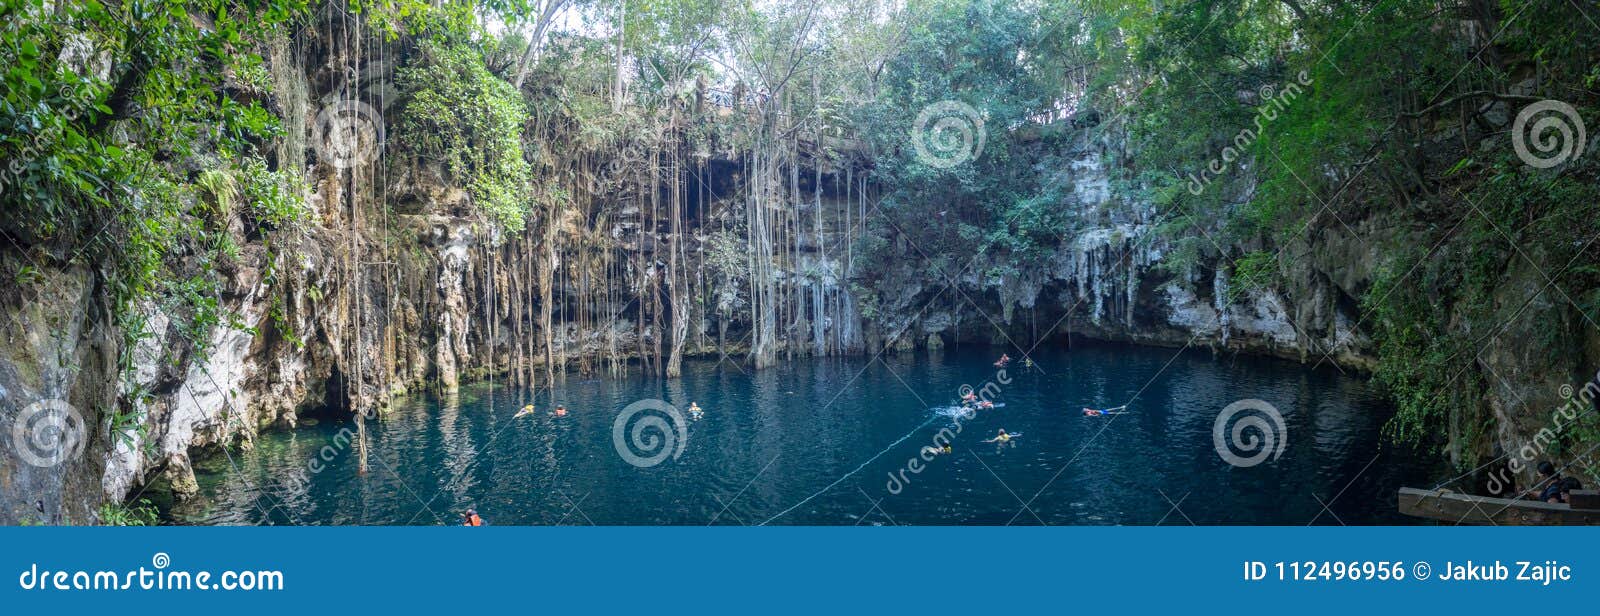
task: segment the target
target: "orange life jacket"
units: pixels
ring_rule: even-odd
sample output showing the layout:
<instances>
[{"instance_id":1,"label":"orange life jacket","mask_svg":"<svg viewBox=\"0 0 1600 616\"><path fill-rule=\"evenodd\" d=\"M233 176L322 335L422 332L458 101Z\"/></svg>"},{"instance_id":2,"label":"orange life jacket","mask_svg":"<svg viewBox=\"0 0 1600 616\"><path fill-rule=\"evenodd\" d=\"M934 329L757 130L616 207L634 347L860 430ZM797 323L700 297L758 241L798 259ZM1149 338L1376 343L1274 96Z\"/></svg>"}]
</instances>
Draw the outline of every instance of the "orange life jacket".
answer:
<instances>
[{"instance_id":1,"label":"orange life jacket","mask_svg":"<svg viewBox=\"0 0 1600 616\"><path fill-rule=\"evenodd\" d=\"M467 519L464 525L467 526L482 526L482 520L478 515L474 514L467 517Z\"/></svg>"}]
</instances>

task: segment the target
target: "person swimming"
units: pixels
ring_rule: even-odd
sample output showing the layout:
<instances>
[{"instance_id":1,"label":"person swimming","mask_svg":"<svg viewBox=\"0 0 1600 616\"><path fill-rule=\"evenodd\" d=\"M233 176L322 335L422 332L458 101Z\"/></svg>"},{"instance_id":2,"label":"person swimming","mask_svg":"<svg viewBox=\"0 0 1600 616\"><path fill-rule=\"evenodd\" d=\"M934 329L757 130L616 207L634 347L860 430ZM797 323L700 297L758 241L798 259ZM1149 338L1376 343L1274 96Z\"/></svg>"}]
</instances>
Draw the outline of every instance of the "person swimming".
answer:
<instances>
[{"instance_id":1,"label":"person swimming","mask_svg":"<svg viewBox=\"0 0 1600 616\"><path fill-rule=\"evenodd\" d=\"M535 412L535 408L533 404L528 404L516 413L513 418L516 419L531 414Z\"/></svg>"},{"instance_id":2,"label":"person swimming","mask_svg":"<svg viewBox=\"0 0 1600 616\"><path fill-rule=\"evenodd\" d=\"M975 404L976 408L981 409L993 409L996 405L991 401L986 400L982 400Z\"/></svg>"},{"instance_id":3,"label":"person swimming","mask_svg":"<svg viewBox=\"0 0 1600 616\"><path fill-rule=\"evenodd\" d=\"M474 509L469 508L462 514L463 526L483 526L484 522Z\"/></svg>"},{"instance_id":4,"label":"person swimming","mask_svg":"<svg viewBox=\"0 0 1600 616\"><path fill-rule=\"evenodd\" d=\"M1007 365L1011 360L1008 354L1003 353L1002 355L993 365L997 367L1003 367Z\"/></svg>"},{"instance_id":5,"label":"person swimming","mask_svg":"<svg viewBox=\"0 0 1600 616\"><path fill-rule=\"evenodd\" d=\"M1116 407L1112 407L1105 409L1098 409L1084 408L1082 409L1084 416L1089 417L1116 415L1122 414L1127 407L1127 405Z\"/></svg>"},{"instance_id":6,"label":"person swimming","mask_svg":"<svg viewBox=\"0 0 1600 616\"><path fill-rule=\"evenodd\" d=\"M567 415L567 411L563 405L558 405L553 412L554 416L559 417L563 417Z\"/></svg>"},{"instance_id":7,"label":"person swimming","mask_svg":"<svg viewBox=\"0 0 1600 616\"><path fill-rule=\"evenodd\" d=\"M998 432L996 437L982 442L987 443L1008 443L1013 438L1020 435L1020 433L1013 434L1008 433L1002 427Z\"/></svg>"},{"instance_id":8,"label":"person swimming","mask_svg":"<svg viewBox=\"0 0 1600 616\"><path fill-rule=\"evenodd\" d=\"M1034 366L1034 362L1029 358L1025 357L1023 361L1023 366L1027 368L1031 368Z\"/></svg>"},{"instance_id":9,"label":"person swimming","mask_svg":"<svg viewBox=\"0 0 1600 616\"><path fill-rule=\"evenodd\" d=\"M692 419L698 421L703 417L704 411L696 402L692 401L688 411Z\"/></svg>"}]
</instances>

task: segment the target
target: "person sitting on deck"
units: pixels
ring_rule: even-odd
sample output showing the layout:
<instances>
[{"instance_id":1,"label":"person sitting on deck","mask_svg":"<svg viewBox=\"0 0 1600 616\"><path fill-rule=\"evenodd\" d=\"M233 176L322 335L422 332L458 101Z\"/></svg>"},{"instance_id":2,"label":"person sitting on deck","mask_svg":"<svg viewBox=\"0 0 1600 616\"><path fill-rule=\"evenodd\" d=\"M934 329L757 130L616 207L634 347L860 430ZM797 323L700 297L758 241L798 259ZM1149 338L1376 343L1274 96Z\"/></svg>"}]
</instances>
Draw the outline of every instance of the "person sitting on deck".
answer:
<instances>
[{"instance_id":1,"label":"person sitting on deck","mask_svg":"<svg viewBox=\"0 0 1600 616\"><path fill-rule=\"evenodd\" d=\"M1007 433L1002 427L995 438L983 441L986 443L1006 443L1010 441L1013 435Z\"/></svg>"},{"instance_id":2,"label":"person sitting on deck","mask_svg":"<svg viewBox=\"0 0 1600 616\"><path fill-rule=\"evenodd\" d=\"M464 526L484 526L483 521L474 509L469 508L462 515Z\"/></svg>"},{"instance_id":3,"label":"person sitting on deck","mask_svg":"<svg viewBox=\"0 0 1600 616\"><path fill-rule=\"evenodd\" d=\"M1537 467L1540 480L1525 492L1526 496L1542 502L1551 502L1552 498L1558 497L1561 478L1552 463L1548 461L1540 461Z\"/></svg>"},{"instance_id":4,"label":"person sitting on deck","mask_svg":"<svg viewBox=\"0 0 1600 616\"><path fill-rule=\"evenodd\" d=\"M1574 490L1582 490L1582 483L1575 477L1565 477L1557 485L1557 491L1556 495L1545 502L1552 503L1563 503L1570 504L1570 493Z\"/></svg>"}]
</instances>

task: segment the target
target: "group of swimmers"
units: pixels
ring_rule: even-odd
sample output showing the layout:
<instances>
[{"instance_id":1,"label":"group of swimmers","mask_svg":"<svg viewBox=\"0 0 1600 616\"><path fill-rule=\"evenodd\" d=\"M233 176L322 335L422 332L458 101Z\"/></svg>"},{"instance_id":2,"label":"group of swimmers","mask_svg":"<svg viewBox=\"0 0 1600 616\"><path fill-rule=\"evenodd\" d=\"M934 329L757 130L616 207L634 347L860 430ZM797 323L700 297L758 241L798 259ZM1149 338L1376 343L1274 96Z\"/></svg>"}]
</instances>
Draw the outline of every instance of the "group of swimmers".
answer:
<instances>
[{"instance_id":1,"label":"group of swimmers","mask_svg":"<svg viewBox=\"0 0 1600 616\"><path fill-rule=\"evenodd\" d=\"M1012 361L1008 354L1003 353L1001 357L993 363L994 367L999 368L1004 368ZM1031 368L1035 365L1031 358L1025 357L1023 361L1023 366L1027 368Z\"/></svg>"},{"instance_id":2,"label":"group of swimmers","mask_svg":"<svg viewBox=\"0 0 1600 616\"><path fill-rule=\"evenodd\" d=\"M696 421L700 420L704 416L704 411L696 402L691 402L688 412L691 418ZM529 403L516 413L513 418L516 419L535 413L535 406ZM564 405L557 405L552 414L554 417L565 417L568 412Z\"/></svg>"},{"instance_id":3,"label":"group of swimmers","mask_svg":"<svg viewBox=\"0 0 1600 616\"><path fill-rule=\"evenodd\" d=\"M970 391L962 396L961 405L970 410L987 410L996 407L992 401L979 399L976 393Z\"/></svg>"},{"instance_id":4,"label":"group of swimmers","mask_svg":"<svg viewBox=\"0 0 1600 616\"><path fill-rule=\"evenodd\" d=\"M525 406L514 415L513 419L517 419L535 412L535 407L532 403ZM564 417L568 414L564 405L557 405L555 409L551 412L554 417Z\"/></svg>"}]
</instances>

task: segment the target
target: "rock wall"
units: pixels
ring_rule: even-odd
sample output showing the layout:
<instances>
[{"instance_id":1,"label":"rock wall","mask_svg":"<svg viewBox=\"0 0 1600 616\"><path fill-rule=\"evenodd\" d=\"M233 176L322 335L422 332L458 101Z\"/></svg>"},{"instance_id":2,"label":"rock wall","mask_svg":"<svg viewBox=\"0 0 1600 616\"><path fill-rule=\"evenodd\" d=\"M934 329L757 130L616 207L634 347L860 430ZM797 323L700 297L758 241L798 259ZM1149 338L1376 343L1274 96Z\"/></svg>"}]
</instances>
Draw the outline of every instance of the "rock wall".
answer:
<instances>
[{"instance_id":1,"label":"rock wall","mask_svg":"<svg viewBox=\"0 0 1600 616\"><path fill-rule=\"evenodd\" d=\"M941 343L961 341L1015 345L1025 349L1050 338L1071 335L1160 346L1193 346L1223 351L1271 355L1314 363L1328 362L1368 370L1373 362L1371 340L1354 326L1360 320L1356 301L1369 273L1349 271L1362 266L1313 259L1289 251L1322 250L1316 238L1291 245L1279 262L1285 263L1282 286L1237 290L1230 283L1231 260L1240 254L1236 247L1211 244L1186 264L1174 266L1174 233L1160 229L1154 206L1112 186L1112 173L1123 144L1115 140L1091 140L1086 129L1075 151L1066 152L1060 180L1073 188L1061 206L1074 214L1070 227L1059 230L1060 249L1038 263L1014 263L1005 255L979 254L958 283L963 291L939 294L940 286L916 274L917 264L908 262L887 289L879 289L890 317L876 335L897 340L900 348L914 348L937 335ZM1020 271L1016 276L992 277L977 273L1008 265ZM917 333L902 340L894 334L903 328Z\"/></svg>"}]
</instances>

